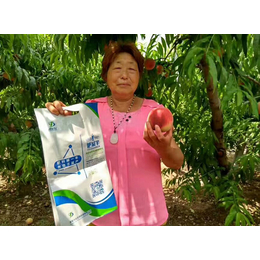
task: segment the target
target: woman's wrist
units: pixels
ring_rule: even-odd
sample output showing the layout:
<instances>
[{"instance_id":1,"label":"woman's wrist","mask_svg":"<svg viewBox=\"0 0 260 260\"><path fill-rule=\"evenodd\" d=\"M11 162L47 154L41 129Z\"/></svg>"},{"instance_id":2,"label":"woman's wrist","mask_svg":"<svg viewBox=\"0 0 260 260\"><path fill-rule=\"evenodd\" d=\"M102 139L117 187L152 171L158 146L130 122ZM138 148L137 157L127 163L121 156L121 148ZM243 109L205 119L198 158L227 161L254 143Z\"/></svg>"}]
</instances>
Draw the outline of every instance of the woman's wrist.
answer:
<instances>
[{"instance_id":1,"label":"woman's wrist","mask_svg":"<svg viewBox=\"0 0 260 260\"><path fill-rule=\"evenodd\" d=\"M170 168L177 169L181 168L182 164L183 164L184 156L181 150L175 142L173 139L171 146L170 144L170 146L166 148L161 150L162 151L157 151L162 161L166 166Z\"/></svg>"}]
</instances>

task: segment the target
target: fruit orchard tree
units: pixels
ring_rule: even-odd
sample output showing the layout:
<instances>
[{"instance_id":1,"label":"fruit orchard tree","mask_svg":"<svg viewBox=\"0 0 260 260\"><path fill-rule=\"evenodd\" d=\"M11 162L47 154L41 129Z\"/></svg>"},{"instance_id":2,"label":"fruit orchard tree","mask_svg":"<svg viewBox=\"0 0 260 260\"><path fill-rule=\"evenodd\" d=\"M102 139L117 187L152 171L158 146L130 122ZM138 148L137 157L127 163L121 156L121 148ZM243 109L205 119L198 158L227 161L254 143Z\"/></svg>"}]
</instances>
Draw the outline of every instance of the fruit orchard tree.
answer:
<instances>
[{"instance_id":1,"label":"fruit orchard tree","mask_svg":"<svg viewBox=\"0 0 260 260\"><path fill-rule=\"evenodd\" d=\"M34 113L34 108L44 107L46 102L52 100L62 100L67 104L83 102L87 99L107 95L108 89L100 76L102 55L106 46L110 40L128 40L135 41L138 35L25 35L0 35L0 121L4 123L0 125L0 172L10 180L13 178L15 182L32 183L38 180L41 176L43 164L43 157L40 138Z\"/></svg>"},{"instance_id":2,"label":"fruit orchard tree","mask_svg":"<svg viewBox=\"0 0 260 260\"><path fill-rule=\"evenodd\" d=\"M169 183L178 183L178 190L187 200L192 200L197 192L202 190L214 194L219 204L230 210L226 220L227 225L234 223L238 225L253 222L252 218L245 208L242 192L239 187L239 182L243 182L252 178L259 163L259 115L257 102L259 98L259 71L260 67L259 54L259 35L166 35L159 43L148 45L146 57L156 59L157 68L150 72L149 80L155 99L167 106L174 114L176 137L184 153L188 171L185 176L173 178ZM230 154L235 154L234 159L230 159ZM156 78L156 72L160 76Z\"/></svg>"}]
</instances>

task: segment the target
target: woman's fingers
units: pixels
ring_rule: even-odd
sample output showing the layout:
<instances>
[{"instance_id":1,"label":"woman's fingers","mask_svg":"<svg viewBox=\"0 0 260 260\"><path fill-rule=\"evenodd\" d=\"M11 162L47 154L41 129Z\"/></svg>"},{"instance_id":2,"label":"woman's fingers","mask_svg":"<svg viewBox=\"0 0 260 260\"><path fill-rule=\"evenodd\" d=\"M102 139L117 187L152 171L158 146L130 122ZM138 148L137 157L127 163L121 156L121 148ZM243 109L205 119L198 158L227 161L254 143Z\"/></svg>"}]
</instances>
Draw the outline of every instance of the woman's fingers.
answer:
<instances>
[{"instance_id":1,"label":"woman's fingers","mask_svg":"<svg viewBox=\"0 0 260 260\"><path fill-rule=\"evenodd\" d=\"M155 134L153 129L152 128L150 123L148 122L146 122L145 127L144 135L144 139L149 143L153 142L157 140L157 136Z\"/></svg>"},{"instance_id":2,"label":"woman's fingers","mask_svg":"<svg viewBox=\"0 0 260 260\"><path fill-rule=\"evenodd\" d=\"M61 108L63 107L67 107L66 106L63 102L59 101L55 100L57 101L51 102L47 102L45 105L48 110L53 114L58 115L72 115L72 112L70 111L65 111Z\"/></svg>"},{"instance_id":3,"label":"woman's fingers","mask_svg":"<svg viewBox=\"0 0 260 260\"><path fill-rule=\"evenodd\" d=\"M144 140L145 140L149 143L151 141L148 133L148 127L149 129L147 122L145 123L145 127L143 135Z\"/></svg>"},{"instance_id":4,"label":"woman's fingers","mask_svg":"<svg viewBox=\"0 0 260 260\"><path fill-rule=\"evenodd\" d=\"M72 112L70 111L64 110L63 113L64 116L72 115Z\"/></svg>"},{"instance_id":5,"label":"woman's fingers","mask_svg":"<svg viewBox=\"0 0 260 260\"><path fill-rule=\"evenodd\" d=\"M164 136L162 132L161 131L160 127L157 125L155 125L155 132L158 139L160 142L162 140Z\"/></svg>"},{"instance_id":6,"label":"woman's fingers","mask_svg":"<svg viewBox=\"0 0 260 260\"><path fill-rule=\"evenodd\" d=\"M64 110L61 108L66 106L63 102L59 101L54 101L53 103L53 107L54 106L57 111L58 109L59 114L63 115L64 114Z\"/></svg>"},{"instance_id":7,"label":"woman's fingers","mask_svg":"<svg viewBox=\"0 0 260 260\"><path fill-rule=\"evenodd\" d=\"M162 146L168 145L170 142L171 141L174 129L174 127L173 127L168 131L163 133L158 125L155 125L155 129L153 130L150 123L148 122L146 122L145 126L144 135L143 137L146 142L156 149L156 147L159 148Z\"/></svg>"},{"instance_id":8,"label":"woman's fingers","mask_svg":"<svg viewBox=\"0 0 260 260\"><path fill-rule=\"evenodd\" d=\"M57 117L60 113L59 110L56 109L53 103L49 102L48 101L45 105L48 110L53 114L57 115Z\"/></svg>"}]
</instances>

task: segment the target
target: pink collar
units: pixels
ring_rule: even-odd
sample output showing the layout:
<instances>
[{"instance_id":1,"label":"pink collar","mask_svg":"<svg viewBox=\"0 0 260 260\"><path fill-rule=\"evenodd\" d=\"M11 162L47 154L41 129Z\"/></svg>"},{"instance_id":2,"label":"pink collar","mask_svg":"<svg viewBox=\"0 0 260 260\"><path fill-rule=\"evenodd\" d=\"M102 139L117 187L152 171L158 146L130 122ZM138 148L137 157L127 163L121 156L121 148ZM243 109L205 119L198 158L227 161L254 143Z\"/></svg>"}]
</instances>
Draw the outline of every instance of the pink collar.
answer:
<instances>
[{"instance_id":1,"label":"pink collar","mask_svg":"<svg viewBox=\"0 0 260 260\"><path fill-rule=\"evenodd\" d=\"M150 107L154 108L158 106L160 104L155 101L151 99L145 99L144 97L144 101L142 106L146 107ZM88 103L107 103L107 97L103 97L99 98L87 100Z\"/></svg>"}]
</instances>

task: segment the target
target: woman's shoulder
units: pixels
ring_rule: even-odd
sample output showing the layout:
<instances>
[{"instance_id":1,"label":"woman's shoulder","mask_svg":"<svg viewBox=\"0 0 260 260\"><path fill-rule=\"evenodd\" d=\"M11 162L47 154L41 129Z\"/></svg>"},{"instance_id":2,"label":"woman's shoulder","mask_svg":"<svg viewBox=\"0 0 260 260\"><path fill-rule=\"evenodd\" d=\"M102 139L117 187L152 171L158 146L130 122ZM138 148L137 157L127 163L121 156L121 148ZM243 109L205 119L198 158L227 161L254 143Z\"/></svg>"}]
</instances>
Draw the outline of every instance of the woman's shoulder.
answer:
<instances>
[{"instance_id":1,"label":"woman's shoulder","mask_svg":"<svg viewBox=\"0 0 260 260\"><path fill-rule=\"evenodd\" d=\"M143 105L141 106L146 107L155 108L159 107L163 107L164 106L159 103L151 99L144 99L143 101Z\"/></svg>"},{"instance_id":2,"label":"woman's shoulder","mask_svg":"<svg viewBox=\"0 0 260 260\"><path fill-rule=\"evenodd\" d=\"M107 103L107 97L102 97L100 98L90 99L86 100L85 104L86 103Z\"/></svg>"}]
</instances>

